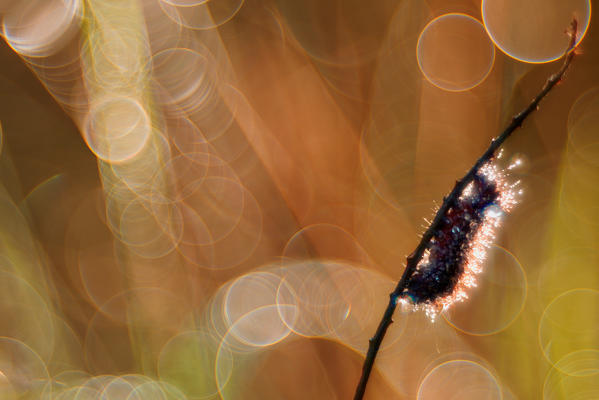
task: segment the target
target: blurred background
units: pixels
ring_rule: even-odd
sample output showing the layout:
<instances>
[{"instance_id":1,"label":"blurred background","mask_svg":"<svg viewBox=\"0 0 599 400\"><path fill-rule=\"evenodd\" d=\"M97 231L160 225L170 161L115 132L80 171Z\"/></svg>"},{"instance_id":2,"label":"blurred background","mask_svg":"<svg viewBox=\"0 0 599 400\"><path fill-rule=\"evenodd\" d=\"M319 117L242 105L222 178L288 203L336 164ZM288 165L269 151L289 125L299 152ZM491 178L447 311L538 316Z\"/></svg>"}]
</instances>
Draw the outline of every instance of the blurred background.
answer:
<instances>
[{"instance_id":1,"label":"blurred background","mask_svg":"<svg viewBox=\"0 0 599 400\"><path fill-rule=\"evenodd\" d=\"M347 399L353 396L366 348L409 255L443 198L515 114L526 106L552 72L558 71L569 40L565 32L574 15L578 21L579 52L565 78L505 145L501 165L521 162L508 176L524 190L518 206L506 218L468 300L449 309L432 322L422 313L399 308L381 349L367 391L367 399L597 399L599 393L599 38L591 22L591 1L581 0L427 0L210 0L0 0L0 287L0 399Z\"/></svg>"}]
</instances>

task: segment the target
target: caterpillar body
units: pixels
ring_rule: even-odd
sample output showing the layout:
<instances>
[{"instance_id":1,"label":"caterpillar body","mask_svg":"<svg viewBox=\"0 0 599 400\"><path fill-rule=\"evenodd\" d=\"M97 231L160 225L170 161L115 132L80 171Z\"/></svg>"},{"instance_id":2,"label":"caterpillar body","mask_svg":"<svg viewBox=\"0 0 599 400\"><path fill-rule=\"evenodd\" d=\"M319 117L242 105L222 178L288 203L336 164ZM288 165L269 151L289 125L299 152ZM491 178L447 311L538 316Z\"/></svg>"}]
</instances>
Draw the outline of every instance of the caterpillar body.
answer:
<instances>
[{"instance_id":1,"label":"caterpillar body","mask_svg":"<svg viewBox=\"0 0 599 400\"><path fill-rule=\"evenodd\" d=\"M507 184L505 172L492 160L484 164L454 202L447 210L414 271L408 278L400 299L401 303L413 305L415 309L424 309L429 317L434 320L438 313L447 309L454 303L467 298L467 289L476 286L476 274L481 272L486 250L492 243L503 216L516 204L516 187L519 183Z\"/></svg>"}]
</instances>

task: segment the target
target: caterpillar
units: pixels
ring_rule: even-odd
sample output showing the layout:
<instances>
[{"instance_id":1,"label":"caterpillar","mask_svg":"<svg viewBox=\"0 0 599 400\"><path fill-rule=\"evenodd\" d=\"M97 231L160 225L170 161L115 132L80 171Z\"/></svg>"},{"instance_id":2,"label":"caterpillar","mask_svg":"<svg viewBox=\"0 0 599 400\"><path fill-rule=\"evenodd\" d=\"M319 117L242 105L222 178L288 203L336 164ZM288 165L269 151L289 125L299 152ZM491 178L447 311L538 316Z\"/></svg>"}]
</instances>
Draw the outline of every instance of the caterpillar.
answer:
<instances>
[{"instance_id":1,"label":"caterpillar","mask_svg":"<svg viewBox=\"0 0 599 400\"><path fill-rule=\"evenodd\" d=\"M467 289L476 286L476 274L480 273L487 249L495 238L495 231L500 226L502 218L517 202L517 183L509 184L506 178L506 173L492 160L482 165L472 180L463 190L446 212L428 244L422 257L412 274L408 277L399 301L411 305L416 309L423 309L433 321L439 312L446 310L454 303L468 298Z\"/></svg>"}]
</instances>

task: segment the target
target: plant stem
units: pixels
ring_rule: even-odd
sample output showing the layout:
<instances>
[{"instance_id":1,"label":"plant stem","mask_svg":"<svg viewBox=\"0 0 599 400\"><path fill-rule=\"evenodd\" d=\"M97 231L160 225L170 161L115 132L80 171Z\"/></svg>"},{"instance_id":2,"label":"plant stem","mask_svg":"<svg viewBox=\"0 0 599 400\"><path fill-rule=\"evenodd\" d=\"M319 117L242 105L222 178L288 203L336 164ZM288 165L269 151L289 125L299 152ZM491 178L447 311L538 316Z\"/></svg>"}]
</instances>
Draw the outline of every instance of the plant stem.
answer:
<instances>
[{"instance_id":1,"label":"plant stem","mask_svg":"<svg viewBox=\"0 0 599 400\"><path fill-rule=\"evenodd\" d=\"M396 287L390 294L389 302L374 336L369 341L369 346L363 366L361 377L355 393L354 400L362 400L364 395L367 383L374 364L375 359L383 339L389 326L393 322L392 318L398 302L410 277L414 272L435 232L439 227L446 213L459 197L463 190L473 179L483 165L494 157L496 152L505 141L524 121L531 113L537 109L540 102L563 77L575 54L575 50L577 30L577 20L573 19L569 32L571 38L564 62L559 71L549 77L542 89L533 99L525 109L513 117L510 124L499 136L492 140L488 148L461 180L457 181L453 189L448 196L444 198L442 205L436 214L434 219L423 235L417 247L407 258L406 267Z\"/></svg>"}]
</instances>

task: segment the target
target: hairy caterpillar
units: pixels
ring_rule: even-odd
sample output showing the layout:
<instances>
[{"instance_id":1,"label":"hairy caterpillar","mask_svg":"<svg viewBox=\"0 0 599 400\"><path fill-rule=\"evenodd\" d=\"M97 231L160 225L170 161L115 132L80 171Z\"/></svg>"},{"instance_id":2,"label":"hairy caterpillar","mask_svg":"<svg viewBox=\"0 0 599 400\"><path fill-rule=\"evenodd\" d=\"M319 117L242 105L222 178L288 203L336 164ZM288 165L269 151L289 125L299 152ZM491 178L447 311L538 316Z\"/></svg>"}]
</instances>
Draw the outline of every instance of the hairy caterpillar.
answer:
<instances>
[{"instance_id":1,"label":"hairy caterpillar","mask_svg":"<svg viewBox=\"0 0 599 400\"><path fill-rule=\"evenodd\" d=\"M481 167L470 182L446 211L426 247L424 254L411 275L407 277L406 283L399 300L405 304L412 304L418 309L423 308L430 318L434 319L438 312L446 309L453 303L467 298L466 289L476 285L476 274L481 272L486 250L494 238L494 232L500 225L503 215L511 210L516 203L516 183L511 185L507 183L505 174L492 160Z\"/></svg>"}]
</instances>

